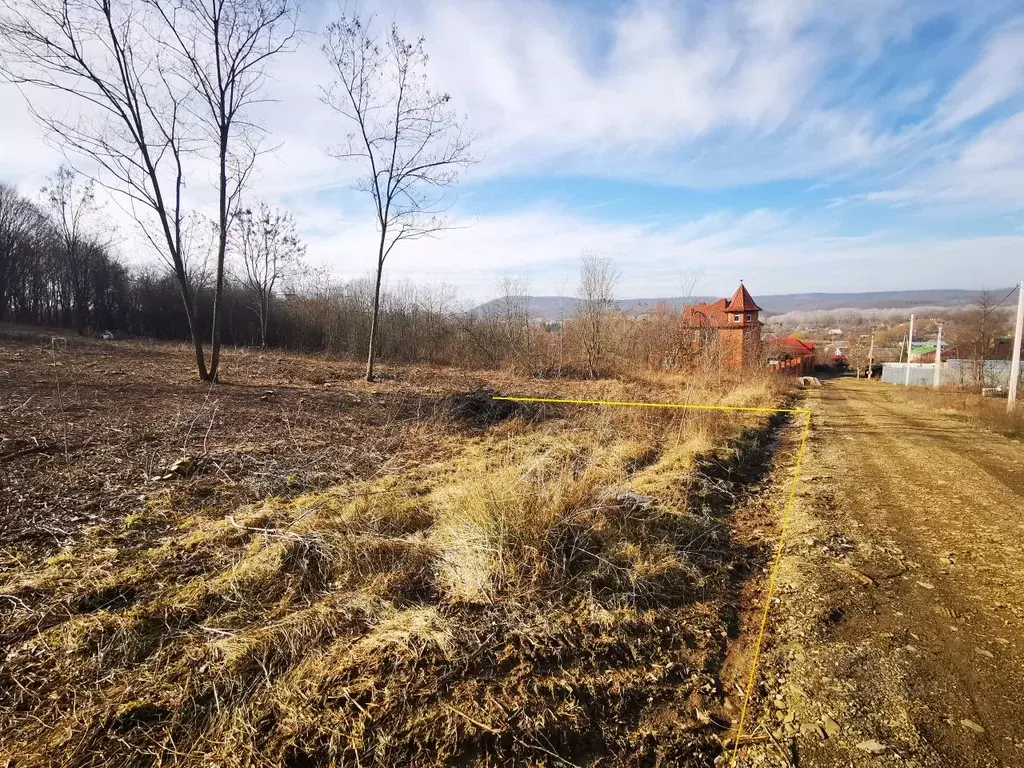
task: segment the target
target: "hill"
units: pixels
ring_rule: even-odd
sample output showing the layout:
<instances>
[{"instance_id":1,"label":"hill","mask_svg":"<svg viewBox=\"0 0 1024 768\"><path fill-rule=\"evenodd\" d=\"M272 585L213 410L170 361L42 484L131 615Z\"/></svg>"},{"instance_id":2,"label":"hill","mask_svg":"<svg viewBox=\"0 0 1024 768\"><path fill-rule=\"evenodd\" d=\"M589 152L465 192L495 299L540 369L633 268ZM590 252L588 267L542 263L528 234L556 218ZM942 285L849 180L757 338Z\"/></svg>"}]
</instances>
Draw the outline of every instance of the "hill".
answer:
<instances>
[{"instance_id":1,"label":"hill","mask_svg":"<svg viewBox=\"0 0 1024 768\"><path fill-rule=\"evenodd\" d=\"M924 306L964 306L977 299L981 291L956 289L935 289L852 293L807 293L755 295L755 299L768 316L797 311L811 311L853 308L858 309L894 309ZM571 315L578 300L572 297L550 296L529 297L529 309L531 316L542 319L552 320ZM660 304L675 308L691 303L717 300L722 297L696 296L692 297L676 297L621 299L615 303L626 314L644 314ZM502 299L494 299L478 306L475 311L485 314L498 313ZM992 290L992 294L1002 297L1010 288Z\"/></svg>"}]
</instances>

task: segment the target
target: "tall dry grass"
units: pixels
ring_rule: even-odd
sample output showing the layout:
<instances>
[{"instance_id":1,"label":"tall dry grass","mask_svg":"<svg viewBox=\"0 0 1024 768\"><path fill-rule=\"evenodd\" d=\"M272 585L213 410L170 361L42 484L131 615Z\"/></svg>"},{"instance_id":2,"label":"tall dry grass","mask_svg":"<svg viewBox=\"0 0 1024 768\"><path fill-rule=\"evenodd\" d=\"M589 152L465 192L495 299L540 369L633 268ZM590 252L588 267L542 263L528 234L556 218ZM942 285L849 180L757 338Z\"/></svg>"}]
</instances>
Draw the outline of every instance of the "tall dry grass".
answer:
<instances>
[{"instance_id":1,"label":"tall dry grass","mask_svg":"<svg viewBox=\"0 0 1024 768\"><path fill-rule=\"evenodd\" d=\"M728 460L730 439L764 422L758 415L699 411L567 406L470 428L443 413L424 422L449 454L444 460L330 490L181 520L146 551L131 550L117 537L98 533L39 567L9 574L1 581L4 659L0 665L0 753L20 766L67 765L285 766L546 763L555 753L625 765L641 760L674 764L718 750L702 713L717 694L712 660L724 644L720 601L737 557L722 512L690 504L697 467L711 455ZM627 380L585 383L579 391L589 397L765 406L779 398L771 379L750 379L725 388L720 380L644 373Z\"/></svg>"}]
</instances>

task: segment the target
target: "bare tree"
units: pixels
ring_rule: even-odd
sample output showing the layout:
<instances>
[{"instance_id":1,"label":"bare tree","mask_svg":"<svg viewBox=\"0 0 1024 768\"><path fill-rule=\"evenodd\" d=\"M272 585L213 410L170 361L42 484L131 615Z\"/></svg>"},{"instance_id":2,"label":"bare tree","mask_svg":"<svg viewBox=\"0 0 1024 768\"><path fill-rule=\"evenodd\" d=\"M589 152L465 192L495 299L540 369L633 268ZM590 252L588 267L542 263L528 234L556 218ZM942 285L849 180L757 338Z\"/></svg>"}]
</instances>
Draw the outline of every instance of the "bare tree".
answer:
<instances>
[{"instance_id":1,"label":"bare tree","mask_svg":"<svg viewBox=\"0 0 1024 768\"><path fill-rule=\"evenodd\" d=\"M575 313L577 322L581 329L583 346L585 358L591 377L596 378L600 375L600 368L607 350L607 333L610 317L614 310L614 292L620 276L611 259L590 253L584 253L581 262L580 282L578 289L578 301Z\"/></svg>"},{"instance_id":2,"label":"bare tree","mask_svg":"<svg viewBox=\"0 0 1024 768\"><path fill-rule=\"evenodd\" d=\"M217 223L200 213L193 211L184 217L181 227L180 240L180 249L186 278L193 301L193 315L198 318L201 296L212 289L215 281L218 228Z\"/></svg>"},{"instance_id":3,"label":"bare tree","mask_svg":"<svg viewBox=\"0 0 1024 768\"><path fill-rule=\"evenodd\" d=\"M101 181L124 196L150 241L172 264L189 324L199 375L205 380L208 375L180 250L183 172L182 155L186 151L185 96L172 75L173 67L150 32L145 8L133 0L21 0L8 6L0 17L1 71L6 80L78 98L84 109L76 120L57 112L46 113L28 98L29 107L57 145L91 158L102 171ZM156 220L157 234L144 225L149 217Z\"/></svg>"},{"instance_id":4,"label":"bare tree","mask_svg":"<svg viewBox=\"0 0 1024 768\"><path fill-rule=\"evenodd\" d=\"M89 181L82 182L70 166L63 165L48 180L42 191L49 215L50 222L62 251L63 275L72 315L68 320L78 332L84 331L89 302L88 261L94 252L95 233L90 225L94 224L97 211L94 184Z\"/></svg>"},{"instance_id":5,"label":"bare tree","mask_svg":"<svg viewBox=\"0 0 1024 768\"><path fill-rule=\"evenodd\" d=\"M83 107L76 120L38 109L31 98L28 104L57 145L90 158L102 170L97 179L124 197L148 239L172 265L188 320L199 376L204 380L216 380L220 344L218 312L223 283L223 261L231 210L251 170L258 144L258 132L244 112L261 97L267 59L284 48L294 34L294 9L289 0L173 0L13 0L0 15L0 45L5 79L76 97ZM210 367L207 367L181 245L186 156L196 156L212 142L218 162L219 237Z\"/></svg>"},{"instance_id":6,"label":"bare tree","mask_svg":"<svg viewBox=\"0 0 1024 768\"><path fill-rule=\"evenodd\" d=\"M285 278L299 270L306 248L299 238L294 221L290 213L281 209L274 209L264 201L260 201L255 208L242 210L238 214L233 236L234 245L241 262L241 281L250 297L248 306L256 316L259 326L261 348L265 348L272 300L279 285Z\"/></svg>"},{"instance_id":7,"label":"bare tree","mask_svg":"<svg viewBox=\"0 0 1024 768\"><path fill-rule=\"evenodd\" d=\"M31 256L32 239L41 227L42 214L28 199L21 196L13 186L0 182L0 320L4 320L18 292L19 274Z\"/></svg>"},{"instance_id":8,"label":"bare tree","mask_svg":"<svg viewBox=\"0 0 1024 768\"><path fill-rule=\"evenodd\" d=\"M566 288L567 278L564 279L559 291L558 314L558 353L557 376L561 377L564 364L565 340L565 334L566 320L564 303L566 296Z\"/></svg>"},{"instance_id":9,"label":"bare tree","mask_svg":"<svg viewBox=\"0 0 1024 768\"><path fill-rule=\"evenodd\" d=\"M986 384L986 358L992 353L997 337L1008 330L1010 316L1008 310L988 291L982 291L978 297L966 310L962 311L950 325L950 339L958 356L965 357L971 361L971 379L973 384L980 386Z\"/></svg>"},{"instance_id":10,"label":"bare tree","mask_svg":"<svg viewBox=\"0 0 1024 768\"><path fill-rule=\"evenodd\" d=\"M444 191L456 183L459 171L473 162L470 152L471 141L451 106L449 94L433 91L426 80L425 68L427 60L422 37L411 42L402 36L394 24L381 40L372 29L374 19L345 14L328 26L323 50L333 70L334 80L323 90L323 101L348 121L352 128L340 146L330 151L336 158L361 162L363 170L358 189L371 193L379 236L366 372L366 380L372 380L377 340L382 273L386 259L398 242L436 235L446 229Z\"/></svg>"},{"instance_id":11,"label":"bare tree","mask_svg":"<svg viewBox=\"0 0 1024 768\"><path fill-rule=\"evenodd\" d=\"M264 130L252 121L249 108L265 100L266 65L271 58L289 49L297 34L297 4L291 0L144 0L164 22L165 38L176 57L194 97L190 102L190 108L204 129L205 139L214 147L217 166L218 214L218 235L211 331L211 356L209 378L216 380L221 345L220 308L224 285L224 268L230 225L261 148Z\"/></svg>"},{"instance_id":12,"label":"bare tree","mask_svg":"<svg viewBox=\"0 0 1024 768\"><path fill-rule=\"evenodd\" d=\"M529 280L523 277L504 276L498 282L498 308L504 339L504 345L510 358L516 363L528 362L530 355L529 296L530 292Z\"/></svg>"},{"instance_id":13,"label":"bare tree","mask_svg":"<svg viewBox=\"0 0 1024 768\"><path fill-rule=\"evenodd\" d=\"M853 369L857 378L861 377L863 372L866 376L869 369L869 359L870 341L851 334L850 343L845 352L844 356L849 367Z\"/></svg>"}]
</instances>

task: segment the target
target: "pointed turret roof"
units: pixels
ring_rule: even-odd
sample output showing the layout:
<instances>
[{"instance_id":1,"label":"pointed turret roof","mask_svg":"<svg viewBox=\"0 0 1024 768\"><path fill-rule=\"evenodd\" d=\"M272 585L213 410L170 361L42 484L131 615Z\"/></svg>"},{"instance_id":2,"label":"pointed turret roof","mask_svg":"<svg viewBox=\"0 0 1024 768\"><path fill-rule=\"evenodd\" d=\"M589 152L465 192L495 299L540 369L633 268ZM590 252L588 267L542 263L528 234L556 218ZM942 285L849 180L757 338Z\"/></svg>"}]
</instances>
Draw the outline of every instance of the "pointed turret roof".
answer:
<instances>
[{"instance_id":1,"label":"pointed turret roof","mask_svg":"<svg viewBox=\"0 0 1024 768\"><path fill-rule=\"evenodd\" d=\"M725 310L729 312L748 312L761 311L761 309L755 302L741 281L739 286Z\"/></svg>"}]
</instances>

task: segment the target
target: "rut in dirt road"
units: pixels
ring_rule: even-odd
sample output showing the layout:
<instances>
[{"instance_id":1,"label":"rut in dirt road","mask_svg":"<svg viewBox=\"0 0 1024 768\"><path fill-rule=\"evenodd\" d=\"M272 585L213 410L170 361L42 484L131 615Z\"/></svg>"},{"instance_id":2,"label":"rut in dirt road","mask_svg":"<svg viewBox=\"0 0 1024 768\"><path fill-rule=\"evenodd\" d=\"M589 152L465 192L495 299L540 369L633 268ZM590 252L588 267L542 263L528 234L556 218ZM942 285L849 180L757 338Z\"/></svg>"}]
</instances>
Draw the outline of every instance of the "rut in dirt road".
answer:
<instances>
[{"instance_id":1,"label":"rut in dirt road","mask_svg":"<svg viewBox=\"0 0 1024 768\"><path fill-rule=\"evenodd\" d=\"M973 426L956 416L935 412L905 401L901 391L880 383L845 379L831 382L806 398L813 413L813 428L780 577L781 606L774 616L773 642L760 674L777 711L762 703L759 721L782 748L749 754L740 764L979 766L1024 766L1024 445Z\"/></svg>"}]
</instances>

